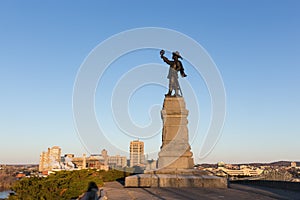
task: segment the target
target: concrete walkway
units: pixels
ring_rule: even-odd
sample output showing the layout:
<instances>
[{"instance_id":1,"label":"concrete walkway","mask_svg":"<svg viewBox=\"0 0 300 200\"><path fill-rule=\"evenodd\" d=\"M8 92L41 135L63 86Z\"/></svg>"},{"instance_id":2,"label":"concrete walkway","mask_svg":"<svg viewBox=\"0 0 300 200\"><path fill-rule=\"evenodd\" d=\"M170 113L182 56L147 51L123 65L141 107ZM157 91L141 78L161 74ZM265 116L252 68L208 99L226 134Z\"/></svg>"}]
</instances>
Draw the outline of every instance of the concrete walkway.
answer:
<instances>
[{"instance_id":1,"label":"concrete walkway","mask_svg":"<svg viewBox=\"0 0 300 200\"><path fill-rule=\"evenodd\" d=\"M123 185L118 182L110 182L105 184L103 188L105 195L108 200L161 200L183 200L216 199L247 199L251 200L256 199L268 200L273 199L300 199L300 192L290 191L283 191L266 188L262 188L247 186L239 184L231 184L230 188L226 189L208 188L124 188Z\"/></svg>"}]
</instances>

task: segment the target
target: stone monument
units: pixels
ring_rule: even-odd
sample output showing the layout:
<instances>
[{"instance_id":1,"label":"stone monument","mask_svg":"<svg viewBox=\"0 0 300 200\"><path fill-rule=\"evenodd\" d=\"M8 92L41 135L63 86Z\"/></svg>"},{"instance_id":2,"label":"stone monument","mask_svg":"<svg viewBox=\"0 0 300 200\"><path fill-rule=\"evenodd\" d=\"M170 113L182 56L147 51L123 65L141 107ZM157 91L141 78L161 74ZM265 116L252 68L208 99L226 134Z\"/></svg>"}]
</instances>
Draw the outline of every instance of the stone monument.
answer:
<instances>
[{"instance_id":1,"label":"stone monument","mask_svg":"<svg viewBox=\"0 0 300 200\"><path fill-rule=\"evenodd\" d=\"M188 140L188 130L187 126L188 122L187 118L188 114L188 110L186 109L185 102L183 97L172 97L166 96L164 100L163 107L161 115L163 122L162 140L162 144L161 149L159 153L158 165L158 169L166 169L170 170L183 169L193 169L194 164L192 156L193 156Z\"/></svg>"},{"instance_id":2,"label":"stone monument","mask_svg":"<svg viewBox=\"0 0 300 200\"><path fill-rule=\"evenodd\" d=\"M139 174L132 176L126 177L125 182L125 187L204 187L227 188L227 180L228 179L209 175L205 172L194 168L193 154L189 143L188 128L187 126L188 122L188 112L182 93L178 80L178 73L179 71L182 77L186 77L182 64L177 58L181 58L179 52L173 52L173 61L168 60L164 55L163 49L160 53L163 60L170 65L169 73L168 77L169 81L169 90L164 99L163 107L161 111L161 115L163 123L162 138L162 143L160 151L158 155L158 169L147 171L143 174Z\"/></svg>"}]
</instances>

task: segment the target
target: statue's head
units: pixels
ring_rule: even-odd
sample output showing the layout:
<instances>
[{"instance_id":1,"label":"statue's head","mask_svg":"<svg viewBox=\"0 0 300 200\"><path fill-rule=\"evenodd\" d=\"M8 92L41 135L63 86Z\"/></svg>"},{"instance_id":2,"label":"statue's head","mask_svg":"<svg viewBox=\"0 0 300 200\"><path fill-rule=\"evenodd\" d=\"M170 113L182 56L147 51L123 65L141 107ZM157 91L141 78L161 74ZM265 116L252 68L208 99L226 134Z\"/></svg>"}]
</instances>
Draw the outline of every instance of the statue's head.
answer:
<instances>
[{"instance_id":1,"label":"statue's head","mask_svg":"<svg viewBox=\"0 0 300 200\"><path fill-rule=\"evenodd\" d=\"M180 58L182 59L182 58L179 52L177 51L173 52L172 53L173 56L171 57L175 60L179 60L177 59Z\"/></svg>"}]
</instances>

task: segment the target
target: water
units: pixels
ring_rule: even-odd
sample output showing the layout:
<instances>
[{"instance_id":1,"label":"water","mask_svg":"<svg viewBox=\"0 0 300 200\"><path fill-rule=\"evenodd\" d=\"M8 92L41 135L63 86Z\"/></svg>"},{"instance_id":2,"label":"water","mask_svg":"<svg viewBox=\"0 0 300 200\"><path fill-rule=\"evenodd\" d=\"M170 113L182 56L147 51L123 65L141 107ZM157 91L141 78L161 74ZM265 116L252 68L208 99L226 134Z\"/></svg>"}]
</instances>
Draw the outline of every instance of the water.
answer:
<instances>
[{"instance_id":1,"label":"water","mask_svg":"<svg viewBox=\"0 0 300 200\"><path fill-rule=\"evenodd\" d=\"M9 194L11 191L7 191L9 190L5 191L1 191L0 194L0 199L3 198L1 199L5 198L8 198Z\"/></svg>"}]
</instances>

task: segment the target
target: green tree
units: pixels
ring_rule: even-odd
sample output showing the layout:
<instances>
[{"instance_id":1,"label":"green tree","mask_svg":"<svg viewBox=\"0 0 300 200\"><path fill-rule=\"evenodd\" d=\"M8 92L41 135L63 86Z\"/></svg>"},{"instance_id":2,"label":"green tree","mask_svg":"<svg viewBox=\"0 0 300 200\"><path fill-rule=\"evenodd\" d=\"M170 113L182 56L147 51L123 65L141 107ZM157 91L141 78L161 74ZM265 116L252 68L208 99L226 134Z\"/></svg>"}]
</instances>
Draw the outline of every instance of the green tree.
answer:
<instances>
[{"instance_id":1,"label":"green tree","mask_svg":"<svg viewBox=\"0 0 300 200\"><path fill-rule=\"evenodd\" d=\"M61 171L44 178L37 177L25 178L18 181L13 185L12 190L16 192L16 196L10 196L9 199L12 200L18 199L29 200L33 199L40 200L49 200L64 199L68 200L72 198L75 198L84 193L86 190L89 182L94 181L98 186L102 186L103 182L107 182L116 180L125 177L129 175L129 173L124 172L116 170L103 171L91 170L78 170L74 171Z\"/></svg>"}]
</instances>

